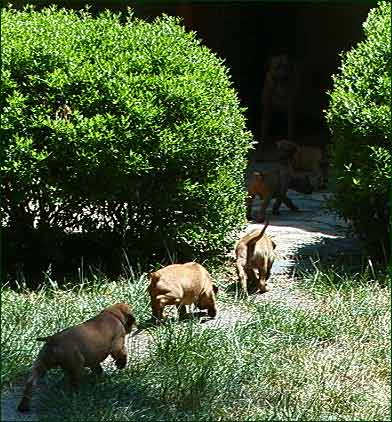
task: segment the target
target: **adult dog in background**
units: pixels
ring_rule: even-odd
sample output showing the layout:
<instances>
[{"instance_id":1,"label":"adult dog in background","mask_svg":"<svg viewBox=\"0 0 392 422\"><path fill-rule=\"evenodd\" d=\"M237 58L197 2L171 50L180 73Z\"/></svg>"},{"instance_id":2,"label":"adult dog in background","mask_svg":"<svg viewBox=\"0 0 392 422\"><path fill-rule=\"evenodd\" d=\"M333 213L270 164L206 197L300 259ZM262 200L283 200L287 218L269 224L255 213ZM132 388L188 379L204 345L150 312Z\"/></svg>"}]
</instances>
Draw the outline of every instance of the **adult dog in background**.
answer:
<instances>
[{"instance_id":1,"label":"adult dog in background","mask_svg":"<svg viewBox=\"0 0 392 422\"><path fill-rule=\"evenodd\" d=\"M287 116L287 131L286 135L290 140L294 139L295 112L299 81L299 66L290 61L287 53L272 57L269 61L265 78L262 95L262 110L261 133L262 141L265 142L270 135L270 128L272 115L276 112L281 112Z\"/></svg>"}]
</instances>

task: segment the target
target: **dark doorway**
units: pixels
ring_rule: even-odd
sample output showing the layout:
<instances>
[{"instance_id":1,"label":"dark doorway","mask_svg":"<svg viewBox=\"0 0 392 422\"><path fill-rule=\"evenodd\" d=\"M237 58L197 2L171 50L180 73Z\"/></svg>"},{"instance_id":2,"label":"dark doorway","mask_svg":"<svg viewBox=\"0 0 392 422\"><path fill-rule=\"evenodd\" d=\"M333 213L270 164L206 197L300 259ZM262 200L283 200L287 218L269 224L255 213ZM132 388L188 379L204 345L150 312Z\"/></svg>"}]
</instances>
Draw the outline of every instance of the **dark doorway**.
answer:
<instances>
[{"instance_id":1,"label":"dark doorway","mask_svg":"<svg viewBox=\"0 0 392 422\"><path fill-rule=\"evenodd\" d=\"M188 3L166 6L154 4L149 6L138 6L137 12L140 17L151 18L163 13L182 16L186 27L197 32L203 42L225 60L242 103L247 109L248 126L254 135L256 140L260 140L261 114L261 97L267 62L272 56L286 52L292 60L301 63L302 72L299 101L296 105L298 114L296 121L296 141L307 144L323 144L328 142L328 132L326 128L323 110L328 106L326 93L332 86L332 74L337 72L340 62L340 52L348 50L363 38L362 25L371 7L375 7L376 1L367 4L294 2L240 2L242 3L196 4Z\"/></svg>"},{"instance_id":2,"label":"dark doorway","mask_svg":"<svg viewBox=\"0 0 392 422\"><path fill-rule=\"evenodd\" d=\"M296 142L308 144L323 144L328 142L328 132L326 128L323 110L328 105L326 92L332 87L331 75L337 72L340 62L340 52L346 51L362 39L363 35L362 24L365 20L371 7L375 7L378 2L370 0L365 4L350 2L295 2L291 1L239 2L201 2L142 0L119 0L115 2L108 0L98 0L91 3L90 9L94 14L108 8L114 11L125 11L129 7L133 9L136 16L146 19L151 19L162 14L182 16L186 29L196 31L205 44L225 60L240 98L242 105L247 108L248 127L252 132L256 140L260 140L261 114L261 97L267 62L272 56L286 52L292 60L300 62L303 70L301 80L296 122ZM35 5L39 8L55 4L61 7L78 9L85 7L85 2L78 0L35 0ZM31 2L27 0L13 0L13 6L19 8ZM281 120L278 119L278 127L282 127Z\"/></svg>"}]
</instances>

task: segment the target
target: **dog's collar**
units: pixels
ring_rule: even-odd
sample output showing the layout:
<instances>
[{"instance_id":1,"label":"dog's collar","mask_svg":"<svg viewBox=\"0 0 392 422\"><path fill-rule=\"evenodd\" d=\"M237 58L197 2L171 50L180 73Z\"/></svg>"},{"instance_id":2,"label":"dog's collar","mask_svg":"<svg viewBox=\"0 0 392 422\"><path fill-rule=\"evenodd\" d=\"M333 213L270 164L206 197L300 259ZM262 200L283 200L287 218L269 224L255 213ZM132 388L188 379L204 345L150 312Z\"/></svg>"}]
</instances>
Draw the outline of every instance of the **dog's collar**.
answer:
<instances>
[{"instance_id":1,"label":"dog's collar","mask_svg":"<svg viewBox=\"0 0 392 422\"><path fill-rule=\"evenodd\" d=\"M125 329L126 327L126 326L123 320L117 315L113 312L109 310L107 312L109 313L119 320L124 327Z\"/></svg>"}]
</instances>

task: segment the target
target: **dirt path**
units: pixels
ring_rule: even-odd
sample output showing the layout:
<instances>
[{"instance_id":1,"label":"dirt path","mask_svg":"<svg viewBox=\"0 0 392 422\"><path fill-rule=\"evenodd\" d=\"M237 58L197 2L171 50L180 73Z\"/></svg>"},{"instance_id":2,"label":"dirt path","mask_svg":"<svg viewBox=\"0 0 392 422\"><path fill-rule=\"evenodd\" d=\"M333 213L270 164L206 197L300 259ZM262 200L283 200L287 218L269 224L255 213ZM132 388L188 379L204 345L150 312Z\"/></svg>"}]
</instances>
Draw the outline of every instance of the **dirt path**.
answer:
<instances>
[{"instance_id":1,"label":"dirt path","mask_svg":"<svg viewBox=\"0 0 392 422\"><path fill-rule=\"evenodd\" d=\"M335 257L344 254L356 255L361 253L358 239L346 236L347 226L344 222L331 215L327 214L323 207L328 193L317 193L310 195L300 195L290 190L289 195L295 204L300 208L301 212L294 213L281 206L281 216L271 216L270 225L267 232L272 236L277 245L276 251L277 255L272 271L271 280L271 291L259 296L256 300L272 302L285 306L311 309L312 305L311 299L296 287L295 279L292 275L294 269L303 264L307 265L310 257L325 256ZM32 410L26 415L17 412L16 407L21 397L24 385L20 383L14 383L11 389L2 392L1 403L1 421L34 421L39 420L37 414L40 392L48 388L44 381L38 388L32 404ZM218 317L214 320L206 322L208 326L217 328L231 325L240 320L246 320L248 316L245 311L237 307L219 303L218 308ZM128 345L130 352L143 355L147 352L151 340L148 333L135 336L128 336ZM108 371L114 366L109 358L105 365ZM250 223L246 231L263 226ZM253 205L255 209L260 205L256 200Z\"/></svg>"}]
</instances>

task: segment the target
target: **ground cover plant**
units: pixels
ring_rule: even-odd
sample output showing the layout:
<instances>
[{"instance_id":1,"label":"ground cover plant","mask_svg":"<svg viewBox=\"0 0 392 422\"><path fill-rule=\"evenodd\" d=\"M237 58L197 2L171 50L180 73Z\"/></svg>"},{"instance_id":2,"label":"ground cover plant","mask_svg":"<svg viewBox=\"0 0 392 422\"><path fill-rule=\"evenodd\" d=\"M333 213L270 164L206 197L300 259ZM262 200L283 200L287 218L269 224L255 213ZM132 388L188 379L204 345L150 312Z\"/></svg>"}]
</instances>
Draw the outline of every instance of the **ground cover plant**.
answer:
<instances>
[{"instance_id":1,"label":"ground cover plant","mask_svg":"<svg viewBox=\"0 0 392 422\"><path fill-rule=\"evenodd\" d=\"M186 32L177 18L164 16L148 22L134 18L131 11L128 15L117 15L108 11L93 18L85 9L79 12L52 7L39 11L29 8L19 12L7 7L2 10L2 92L0 107L2 116L0 181L3 198L0 208L9 260L9 271L29 273L39 276L51 266L51 270L77 268L81 255L87 263L101 254L103 264L120 267L124 250L130 256L142 258L148 256L160 260L168 251L189 258L221 254L230 241L230 233L245 223L243 180L247 153L251 145L251 134L246 129L244 115L227 68L221 59L206 47L193 32Z\"/></svg>"},{"instance_id":2,"label":"ground cover plant","mask_svg":"<svg viewBox=\"0 0 392 422\"><path fill-rule=\"evenodd\" d=\"M235 306L237 312L231 320L201 323L197 319L181 322L170 320L158 328L146 330L130 340L130 363L125 371L108 370L99 383L87 374L79 394L71 394L60 372L52 371L47 381L51 386L48 397L42 399L41 420L148 420L388 420L390 415L390 279L369 269L347 275L341 270L315 270L298 278L298 288L307 295L311 307L263 301L258 295L236 299L227 288L228 280L218 271L213 274L221 289L220 310ZM26 373L39 345L33 339L39 334L49 333L87 318L111 303L122 300L133 304L138 321L146 321L151 315L145 290L147 282L144 277L127 278L118 283L109 283L98 276L95 281L65 291L49 283L36 292L22 290L18 292L2 287L2 379L3 387L11 380ZM145 348L137 350L134 340L149 339Z\"/></svg>"}]
</instances>

